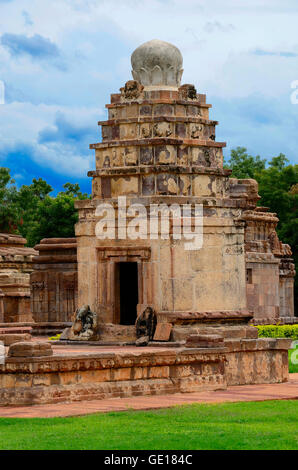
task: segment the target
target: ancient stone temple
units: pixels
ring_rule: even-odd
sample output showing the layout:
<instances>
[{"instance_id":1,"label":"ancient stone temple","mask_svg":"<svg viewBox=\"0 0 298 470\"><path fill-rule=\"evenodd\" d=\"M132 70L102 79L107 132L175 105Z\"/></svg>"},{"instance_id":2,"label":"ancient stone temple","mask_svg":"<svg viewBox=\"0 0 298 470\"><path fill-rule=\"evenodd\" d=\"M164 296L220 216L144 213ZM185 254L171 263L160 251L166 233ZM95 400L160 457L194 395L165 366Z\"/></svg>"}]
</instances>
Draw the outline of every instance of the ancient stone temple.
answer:
<instances>
[{"instance_id":1,"label":"ancient stone temple","mask_svg":"<svg viewBox=\"0 0 298 470\"><path fill-rule=\"evenodd\" d=\"M244 200L230 197L229 172L223 169L223 143L215 141L215 129L217 122L209 120L209 108L204 95L197 94L193 85L180 85L182 71L182 55L176 47L157 41L152 41L140 47L133 53L132 60L134 81L127 82L121 93L111 96L111 104L107 105L110 120L102 122L102 143L91 145L96 155L96 170L88 173L93 179L92 201L78 201L79 219L76 229L78 248L79 305L88 304L107 322L118 324L134 324L137 316L144 306L150 305L165 322L176 321L191 317L193 319L207 312L231 314L240 316L248 314L246 303L246 283L244 245L244 222L240 217ZM157 239L131 239L99 240L94 233L99 219L96 215L96 207L104 201L112 204L119 213L118 196L126 196L126 204L142 203L149 210L151 204L204 204L204 240L202 250L185 251L185 240L175 240L172 235L164 241L157 232Z\"/></svg>"},{"instance_id":2,"label":"ancient stone temple","mask_svg":"<svg viewBox=\"0 0 298 470\"><path fill-rule=\"evenodd\" d=\"M293 318L293 267L290 248L279 241L275 230L278 218L265 208L257 207L259 198L256 180L228 178L231 172L223 168L223 142L216 142L216 121L210 120L206 96L198 93L193 85L181 85L182 55L175 46L156 40L141 45L132 55L133 80L128 81L118 94L111 95L108 120L99 123L102 127L102 142L90 145L95 151L96 168L88 174L92 179L92 199L76 201L79 217L76 227L76 239L45 239L36 248L40 254L34 259L34 272L31 276L33 317L41 328L74 319L72 326L64 331L53 355L50 345L26 343L12 345L5 365L0 365L0 405L50 403L118 397L223 389L231 385L284 382L288 380L288 351L291 341L287 339L259 338L257 329L250 323L253 318L274 321L279 317Z\"/></svg>"},{"instance_id":3,"label":"ancient stone temple","mask_svg":"<svg viewBox=\"0 0 298 470\"><path fill-rule=\"evenodd\" d=\"M79 219L76 229L78 248L79 305L89 304L103 322L126 325L135 323L137 316L145 306L152 306L161 321L174 323L197 319L203 315L243 317L255 312L255 317L276 320L281 312L286 317L293 317L293 266L289 258L289 247L279 243L277 252L273 245L276 235L275 229L278 220L275 215L256 207L258 200L257 183L253 180L238 180L229 178L230 171L223 169L223 149L225 143L216 141L215 132L217 122L209 119L209 108L205 95L198 94L193 85L181 85L182 57L177 47L158 41L151 41L137 48L132 56L133 80L126 83L119 94L111 94L111 104L107 105L109 120L98 123L102 126L102 142L91 145L96 154L96 170L88 173L93 179L92 200L78 201ZM203 204L203 247L197 250L185 250L185 240L176 240L172 232L168 239L163 239L160 232L156 233L156 239L142 237L132 240L123 235L129 224L129 216L119 219L119 213L136 203L142 204L150 213L150 205ZM115 240L99 239L96 235L96 224L100 219L96 214L96 208L104 202L113 205L116 215ZM125 208L118 205L125 195Z\"/></svg>"},{"instance_id":4,"label":"ancient stone temple","mask_svg":"<svg viewBox=\"0 0 298 470\"><path fill-rule=\"evenodd\" d=\"M0 305L0 323L21 323L32 322L32 316L30 308L30 274L33 270L33 258L36 253L34 249L25 247L26 241L27 240L18 235L6 234L0 234L0 292Z\"/></svg>"}]
</instances>

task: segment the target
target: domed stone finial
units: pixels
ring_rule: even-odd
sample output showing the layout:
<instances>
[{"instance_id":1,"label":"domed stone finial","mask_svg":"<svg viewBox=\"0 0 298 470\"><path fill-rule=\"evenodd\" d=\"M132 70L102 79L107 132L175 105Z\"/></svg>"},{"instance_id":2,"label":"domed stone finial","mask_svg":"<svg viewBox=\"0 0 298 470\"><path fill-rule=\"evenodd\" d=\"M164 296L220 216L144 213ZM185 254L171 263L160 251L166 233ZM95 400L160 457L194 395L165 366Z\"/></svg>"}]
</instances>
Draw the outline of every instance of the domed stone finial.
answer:
<instances>
[{"instance_id":1,"label":"domed stone finial","mask_svg":"<svg viewBox=\"0 0 298 470\"><path fill-rule=\"evenodd\" d=\"M183 71L182 67L183 63L183 58L179 49L175 46L169 43L156 39L145 43L138 47L131 56L132 70L133 79L139 82L147 88L167 89L178 88L180 85Z\"/></svg>"}]
</instances>

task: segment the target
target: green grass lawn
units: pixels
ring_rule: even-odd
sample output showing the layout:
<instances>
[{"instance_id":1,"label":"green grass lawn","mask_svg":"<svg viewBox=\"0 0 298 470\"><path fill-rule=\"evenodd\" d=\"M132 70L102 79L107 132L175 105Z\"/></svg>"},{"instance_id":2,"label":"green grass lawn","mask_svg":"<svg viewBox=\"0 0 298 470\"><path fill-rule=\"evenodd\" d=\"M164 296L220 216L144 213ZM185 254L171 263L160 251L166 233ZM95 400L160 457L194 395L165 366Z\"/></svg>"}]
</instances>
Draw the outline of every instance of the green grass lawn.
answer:
<instances>
[{"instance_id":1,"label":"green grass lawn","mask_svg":"<svg viewBox=\"0 0 298 470\"><path fill-rule=\"evenodd\" d=\"M298 435L297 431L298 413L298 401L276 401L218 404L214 405L200 404L188 405L153 411L136 412L132 411L116 413L100 414L71 418L37 419L0 419L0 449L57 449L154 450L237 449L298 449Z\"/></svg>"}]
</instances>

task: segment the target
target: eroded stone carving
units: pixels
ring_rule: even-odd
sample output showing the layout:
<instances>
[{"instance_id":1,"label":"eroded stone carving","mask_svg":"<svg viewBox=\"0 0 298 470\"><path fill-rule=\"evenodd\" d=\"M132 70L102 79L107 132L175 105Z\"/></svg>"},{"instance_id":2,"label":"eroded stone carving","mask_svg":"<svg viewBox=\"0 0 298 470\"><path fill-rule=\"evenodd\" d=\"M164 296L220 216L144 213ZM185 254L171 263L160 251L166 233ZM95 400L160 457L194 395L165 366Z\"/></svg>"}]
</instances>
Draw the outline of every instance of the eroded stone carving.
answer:
<instances>
[{"instance_id":1,"label":"eroded stone carving","mask_svg":"<svg viewBox=\"0 0 298 470\"><path fill-rule=\"evenodd\" d=\"M196 100L197 96L197 91L194 85L190 84L183 84L179 89L180 95L183 100L188 100L188 99L192 100Z\"/></svg>"},{"instance_id":2,"label":"eroded stone carving","mask_svg":"<svg viewBox=\"0 0 298 470\"><path fill-rule=\"evenodd\" d=\"M203 130L203 125L199 124L191 124L190 127L191 138L195 139L200 137Z\"/></svg>"},{"instance_id":3,"label":"eroded stone carving","mask_svg":"<svg viewBox=\"0 0 298 470\"><path fill-rule=\"evenodd\" d=\"M163 123L156 123L154 126L153 130L154 136L161 137L167 137L171 135L172 133L171 125L170 124L166 122L161 122Z\"/></svg>"},{"instance_id":4,"label":"eroded stone carving","mask_svg":"<svg viewBox=\"0 0 298 470\"><path fill-rule=\"evenodd\" d=\"M135 80L130 80L126 82L124 87L120 89L122 97L126 99L135 99L139 98L144 88L145 87Z\"/></svg>"},{"instance_id":5,"label":"eroded stone carving","mask_svg":"<svg viewBox=\"0 0 298 470\"><path fill-rule=\"evenodd\" d=\"M290 245L286 244L282 244L282 252L283 256L287 256L288 257L292 256L292 251Z\"/></svg>"},{"instance_id":6,"label":"eroded stone carving","mask_svg":"<svg viewBox=\"0 0 298 470\"><path fill-rule=\"evenodd\" d=\"M73 318L73 324L71 328L66 328L60 338L66 340L88 341L92 340L96 340L98 335L98 319L97 314L91 311L89 305L85 305L80 308L78 308Z\"/></svg>"},{"instance_id":7,"label":"eroded stone carving","mask_svg":"<svg viewBox=\"0 0 298 470\"><path fill-rule=\"evenodd\" d=\"M147 307L143 312L137 319L136 324L136 332L137 340L136 345L144 346L148 344L148 342L152 340L154 335L157 323L157 317L155 311L151 307Z\"/></svg>"},{"instance_id":8,"label":"eroded stone carving","mask_svg":"<svg viewBox=\"0 0 298 470\"><path fill-rule=\"evenodd\" d=\"M278 236L275 230L271 232L268 238L269 240L271 250L273 253L282 251L281 250L281 244L279 240Z\"/></svg>"},{"instance_id":9,"label":"eroded stone carving","mask_svg":"<svg viewBox=\"0 0 298 470\"><path fill-rule=\"evenodd\" d=\"M151 125L147 123L141 125L140 131L141 137L146 138L147 138L151 137L152 131Z\"/></svg>"},{"instance_id":10,"label":"eroded stone carving","mask_svg":"<svg viewBox=\"0 0 298 470\"><path fill-rule=\"evenodd\" d=\"M0 323L3 323L4 321L4 300L3 302L4 295L1 289L0 290Z\"/></svg>"}]
</instances>

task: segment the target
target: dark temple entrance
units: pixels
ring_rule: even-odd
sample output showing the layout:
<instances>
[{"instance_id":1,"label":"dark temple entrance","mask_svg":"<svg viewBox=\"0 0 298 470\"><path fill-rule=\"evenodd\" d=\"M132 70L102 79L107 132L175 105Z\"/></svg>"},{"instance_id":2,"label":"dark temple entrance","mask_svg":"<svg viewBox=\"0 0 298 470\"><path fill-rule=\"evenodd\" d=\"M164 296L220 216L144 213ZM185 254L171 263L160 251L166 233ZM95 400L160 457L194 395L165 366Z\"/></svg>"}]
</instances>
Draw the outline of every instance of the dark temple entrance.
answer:
<instances>
[{"instance_id":1,"label":"dark temple entrance","mask_svg":"<svg viewBox=\"0 0 298 470\"><path fill-rule=\"evenodd\" d=\"M120 325L134 325L137 317L138 291L138 266L137 262L121 262L116 264L116 281L117 285L116 291L118 299L116 299L118 317Z\"/></svg>"}]
</instances>

